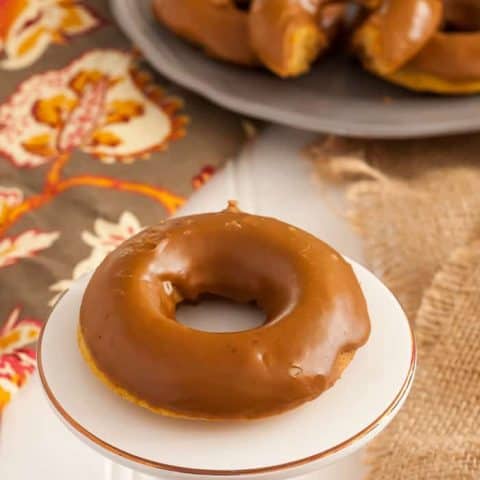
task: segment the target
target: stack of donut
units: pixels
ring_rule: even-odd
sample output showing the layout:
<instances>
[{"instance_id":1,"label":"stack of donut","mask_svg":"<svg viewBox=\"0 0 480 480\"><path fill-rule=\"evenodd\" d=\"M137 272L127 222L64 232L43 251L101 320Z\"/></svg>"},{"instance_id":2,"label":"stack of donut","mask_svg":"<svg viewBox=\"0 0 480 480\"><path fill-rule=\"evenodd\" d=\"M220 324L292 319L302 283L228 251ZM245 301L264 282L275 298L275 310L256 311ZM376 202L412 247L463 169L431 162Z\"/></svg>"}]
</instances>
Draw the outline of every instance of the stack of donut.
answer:
<instances>
[{"instance_id":1,"label":"stack of donut","mask_svg":"<svg viewBox=\"0 0 480 480\"><path fill-rule=\"evenodd\" d=\"M295 77L307 72L315 61L333 45L347 39L352 51L357 55L368 70L385 79L410 89L448 94L464 94L480 92L480 0L218 0L153 0L154 11L158 21L180 36L201 47L212 57L246 66L264 66L280 77Z\"/></svg>"}]
</instances>

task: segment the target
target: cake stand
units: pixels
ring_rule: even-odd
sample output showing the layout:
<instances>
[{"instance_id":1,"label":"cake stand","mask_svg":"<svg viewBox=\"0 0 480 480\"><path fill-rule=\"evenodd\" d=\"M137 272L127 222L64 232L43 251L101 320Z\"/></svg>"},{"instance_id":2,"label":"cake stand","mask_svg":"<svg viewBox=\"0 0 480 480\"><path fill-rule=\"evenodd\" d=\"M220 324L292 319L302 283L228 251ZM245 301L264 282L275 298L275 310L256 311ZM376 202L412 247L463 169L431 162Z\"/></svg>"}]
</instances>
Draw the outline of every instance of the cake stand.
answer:
<instances>
[{"instance_id":1,"label":"cake stand","mask_svg":"<svg viewBox=\"0 0 480 480\"><path fill-rule=\"evenodd\" d=\"M289 412L267 419L251 421L211 422L183 420L158 416L120 398L93 376L80 354L76 341L79 307L89 276L79 279L57 304L45 326L39 343L38 356L39 376L48 401L65 426L79 438L116 464L156 478L185 478L203 480L214 477L221 479L284 479L315 473L315 479L334 478L335 463L359 449L387 426L405 401L413 380L416 361L415 340L408 321L396 299L375 276L359 264L351 262L367 301L372 325L370 340L358 352L340 380L328 391L315 400ZM207 324L213 313L200 306L197 313L200 324ZM223 312L217 306L215 314L220 320L231 313L231 306L226 306Z\"/></svg>"}]
</instances>

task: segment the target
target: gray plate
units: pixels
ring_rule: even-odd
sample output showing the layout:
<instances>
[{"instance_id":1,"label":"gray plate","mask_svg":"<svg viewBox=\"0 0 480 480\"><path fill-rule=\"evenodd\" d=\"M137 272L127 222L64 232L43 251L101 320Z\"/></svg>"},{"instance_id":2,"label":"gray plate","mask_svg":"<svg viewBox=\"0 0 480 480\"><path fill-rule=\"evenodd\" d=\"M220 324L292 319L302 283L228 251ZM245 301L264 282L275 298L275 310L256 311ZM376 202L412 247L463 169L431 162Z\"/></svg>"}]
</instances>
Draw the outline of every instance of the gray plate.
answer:
<instances>
[{"instance_id":1,"label":"gray plate","mask_svg":"<svg viewBox=\"0 0 480 480\"><path fill-rule=\"evenodd\" d=\"M309 74L297 79L282 80L265 71L238 67L212 60L159 25L151 13L151 0L111 0L112 9L121 27L158 71L178 83L231 110L270 121L310 130L353 136L402 138L427 136L480 130L480 96L462 97L445 97L412 93L389 84L368 74L355 62L342 56L334 56L322 59Z\"/></svg>"}]
</instances>

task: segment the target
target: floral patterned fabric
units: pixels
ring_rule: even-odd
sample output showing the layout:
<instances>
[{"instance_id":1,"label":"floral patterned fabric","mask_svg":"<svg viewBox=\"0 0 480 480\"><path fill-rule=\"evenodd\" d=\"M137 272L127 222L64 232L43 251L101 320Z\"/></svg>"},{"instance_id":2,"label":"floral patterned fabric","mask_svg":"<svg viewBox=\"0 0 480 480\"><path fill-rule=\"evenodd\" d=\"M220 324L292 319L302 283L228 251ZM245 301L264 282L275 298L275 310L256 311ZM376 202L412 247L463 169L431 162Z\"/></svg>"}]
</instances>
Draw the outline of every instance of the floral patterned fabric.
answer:
<instances>
[{"instance_id":1,"label":"floral patterned fabric","mask_svg":"<svg viewBox=\"0 0 480 480\"><path fill-rule=\"evenodd\" d=\"M144 226L157 222L177 209L191 192L205 183L223 162L236 154L244 141L241 119L174 85L149 69L139 53L118 30L104 1L46 0L0 0L0 410L35 369L35 344L42 323L61 294L78 277L95 268L107 253Z\"/></svg>"}]
</instances>

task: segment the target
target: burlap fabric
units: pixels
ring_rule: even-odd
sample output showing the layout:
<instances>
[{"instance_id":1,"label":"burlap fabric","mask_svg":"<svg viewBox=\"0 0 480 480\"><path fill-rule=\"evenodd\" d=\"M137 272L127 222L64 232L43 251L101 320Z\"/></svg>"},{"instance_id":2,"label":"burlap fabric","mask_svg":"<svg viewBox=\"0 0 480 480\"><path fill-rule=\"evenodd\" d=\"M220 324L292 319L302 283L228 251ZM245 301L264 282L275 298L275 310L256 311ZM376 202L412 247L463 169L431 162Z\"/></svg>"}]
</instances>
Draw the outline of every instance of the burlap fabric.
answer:
<instances>
[{"instance_id":1,"label":"burlap fabric","mask_svg":"<svg viewBox=\"0 0 480 480\"><path fill-rule=\"evenodd\" d=\"M403 142L397 141L361 141L330 137L318 141L310 150L322 176L333 181L345 183L349 208L345 214L364 239L365 253L369 265L397 295L415 326L419 350L419 364L412 392L405 406L389 428L369 446L367 457L371 467L369 480L391 480L480 479L480 148L480 135L461 137Z\"/></svg>"}]
</instances>

